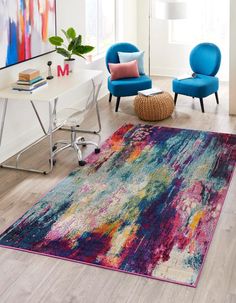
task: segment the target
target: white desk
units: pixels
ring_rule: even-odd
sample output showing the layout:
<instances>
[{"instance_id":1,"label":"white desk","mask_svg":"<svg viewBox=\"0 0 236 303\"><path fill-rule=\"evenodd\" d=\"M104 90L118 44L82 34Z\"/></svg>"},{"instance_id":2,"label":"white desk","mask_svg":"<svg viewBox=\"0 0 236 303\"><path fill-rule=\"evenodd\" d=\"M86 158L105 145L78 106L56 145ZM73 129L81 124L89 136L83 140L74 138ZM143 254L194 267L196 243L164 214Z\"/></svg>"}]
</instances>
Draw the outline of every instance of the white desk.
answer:
<instances>
[{"instance_id":1,"label":"white desk","mask_svg":"<svg viewBox=\"0 0 236 303\"><path fill-rule=\"evenodd\" d=\"M0 97L3 101L3 110L0 129L0 145L1 147L4 130L5 121L7 117L7 108L9 100L19 100L27 102L30 102L34 110L35 114L44 134L41 138L17 154L16 161L16 165L12 166L11 165L1 164L1 168L5 168L33 172L47 174L51 172L53 168L53 140L52 135L54 131L58 130L61 126L57 126L56 124L57 104L60 98L69 92L91 81L93 89L92 93L96 107L99 127L98 131L92 131L92 133L99 133L101 130L101 124L97 101L98 95L102 82L102 71L90 70L79 70L74 73L64 77L54 77L54 79L48 81L48 86L43 87L37 91L33 92L32 94L14 91L9 87L0 91ZM32 168L24 168L19 166L19 159L24 152L34 145L38 143L46 137L49 137L50 167L48 171L43 171ZM48 109L49 121L49 127L47 131L36 108L35 102L43 102ZM81 131L85 133L89 131ZM95 83L99 83L96 86Z\"/></svg>"}]
</instances>

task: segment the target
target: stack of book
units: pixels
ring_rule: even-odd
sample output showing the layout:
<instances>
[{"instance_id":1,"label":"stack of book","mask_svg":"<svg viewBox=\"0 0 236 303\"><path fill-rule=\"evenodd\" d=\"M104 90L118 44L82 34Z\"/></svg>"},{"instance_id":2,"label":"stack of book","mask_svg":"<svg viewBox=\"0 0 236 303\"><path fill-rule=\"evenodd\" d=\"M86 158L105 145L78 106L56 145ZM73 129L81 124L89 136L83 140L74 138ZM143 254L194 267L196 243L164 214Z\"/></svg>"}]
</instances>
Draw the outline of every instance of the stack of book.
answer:
<instances>
[{"instance_id":1,"label":"stack of book","mask_svg":"<svg viewBox=\"0 0 236 303\"><path fill-rule=\"evenodd\" d=\"M46 85L47 85L47 81L40 75L40 71L38 70L32 69L28 69L24 71L19 73L19 78L17 82L12 85L12 89L18 91L28 92L31 93Z\"/></svg>"}]
</instances>

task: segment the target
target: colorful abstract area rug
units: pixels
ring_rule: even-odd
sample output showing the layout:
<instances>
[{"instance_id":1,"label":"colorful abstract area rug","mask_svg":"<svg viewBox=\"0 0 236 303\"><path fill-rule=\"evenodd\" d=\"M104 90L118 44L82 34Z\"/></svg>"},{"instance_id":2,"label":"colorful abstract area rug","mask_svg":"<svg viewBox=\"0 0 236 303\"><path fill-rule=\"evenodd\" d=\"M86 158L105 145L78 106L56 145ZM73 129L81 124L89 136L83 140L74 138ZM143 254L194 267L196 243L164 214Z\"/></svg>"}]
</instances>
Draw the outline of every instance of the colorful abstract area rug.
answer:
<instances>
[{"instance_id":1,"label":"colorful abstract area rug","mask_svg":"<svg viewBox=\"0 0 236 303\"><path fill-rule=\"evenodd\" d=\"M232 135L146 125L124 125L103 144L100 155L92 154L87 158L87 166L77 169L52 190L0 236L1 246L42 254L124 272L196 287L227 192L236 162L236 136Z\"/></svg>"}]
</instances>

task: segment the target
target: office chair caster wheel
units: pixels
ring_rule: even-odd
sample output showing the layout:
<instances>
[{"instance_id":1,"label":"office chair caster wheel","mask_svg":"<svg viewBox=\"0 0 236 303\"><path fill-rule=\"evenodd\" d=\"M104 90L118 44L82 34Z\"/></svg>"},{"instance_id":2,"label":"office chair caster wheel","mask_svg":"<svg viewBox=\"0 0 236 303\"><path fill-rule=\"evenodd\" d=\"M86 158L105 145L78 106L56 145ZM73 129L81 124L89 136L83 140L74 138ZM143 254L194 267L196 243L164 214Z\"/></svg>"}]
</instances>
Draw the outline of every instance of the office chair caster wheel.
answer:
<instances>
[{"instance_id":1,"label":"office chair caster wheel","mask_svg":"<svg viewBox=\"0 0 236 303\"><path fill-rule=\"evenodd\" d=\"M101 150L99 149L101 148L96 148L95 150L95 154L99 154Z\"/></svg>"},{"instance_id":2,"label":"office chair caster wheel","mask_svg":"<svg viewBox=\"0 0 236 303\"><path fill-rule=\"evenodd\" d=\"M53 159L53 166L57 165L56 164L56 159ZM49 159L49 163L51 166L51 159Z\"/></svg>"},{"instance_id":3,"label":"office chair caster wheel","mask_svg":"<svg viewBox=\"0 0 236 303\"><path fill-rule=\"evenodd\" d=\"M83 136L81 139L81 142L84 142L85 140L85 138ZM84 147L88 146L86 144L82 144L83 148Z\"/></svg>"},{"instance_id":4,"label":"office chair caster wheel","mask_svg":"<svg viewBox=\"0 0 236 303\"><path fill-rule=\"evenodd\" d=\"M86 165L86 161L81 160L80 162L79 160L79 166L81 166L81 167Z\"/></svg>"},{"instance_id":5,"label":"office chair caster wheel","mask_svg":"<svg viewBox=\"0 0 236 303\"><path fill-rule=\"evenodd\" d=\"M57 150L57 145L54 145L52 149L53 152Z\"/></svg>"}]
</instances>

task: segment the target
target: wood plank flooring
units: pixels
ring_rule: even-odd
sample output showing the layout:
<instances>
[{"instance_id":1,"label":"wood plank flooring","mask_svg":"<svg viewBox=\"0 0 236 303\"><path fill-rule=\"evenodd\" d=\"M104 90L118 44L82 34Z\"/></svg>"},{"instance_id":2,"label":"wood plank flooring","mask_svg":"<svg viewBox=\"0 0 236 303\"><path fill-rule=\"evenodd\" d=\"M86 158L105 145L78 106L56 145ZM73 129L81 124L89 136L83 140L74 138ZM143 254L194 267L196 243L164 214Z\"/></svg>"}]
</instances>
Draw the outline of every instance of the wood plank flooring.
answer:
<instances>
[{"instance_id":1,"label":"wood plank flooring","mask_svg":"<svg viewBox=\"0 0 236 303\"><path fill-rule=\"evenodd\" d=\"M153 303L236 303L236 173L235 173L215 235L211 245L198 288L194 289L167 283L79 264L12 250L0 248L0 303L17 303L35 302L60 303ZM2 232L32 206L42 195L53 187L73 169L77 166L76 156L69 150L58 156L57 164L53 173L47 176L0 169L0 232ZM228 88L226 84L222 84L220 92L220 105L217 106L213 95L205 100L205 114L201 113L199 101L182 96L179 97L176 109L172 117L156 124L166 126L223 132L236 133L236 117L228 116ZM90 137L96 140L103 141L124 123L140 123L133 110L132 97L121 100L120 113L114 113L115 99L110 105L106 97L100 102L103 129L100 137L96 136ZM24 156L24 164L38 163L39 167L43 167L48 155L46 148L46 141L42 143ZM171 92L171 78L155 78L155 84ZM85 124L86 128L93 126L96 120L94 111ZM58 139L68 137L68 132L61 132L55 135ZM86 149L85 154L89 153L91 149Z\"/></svg>"}]
</instances>

